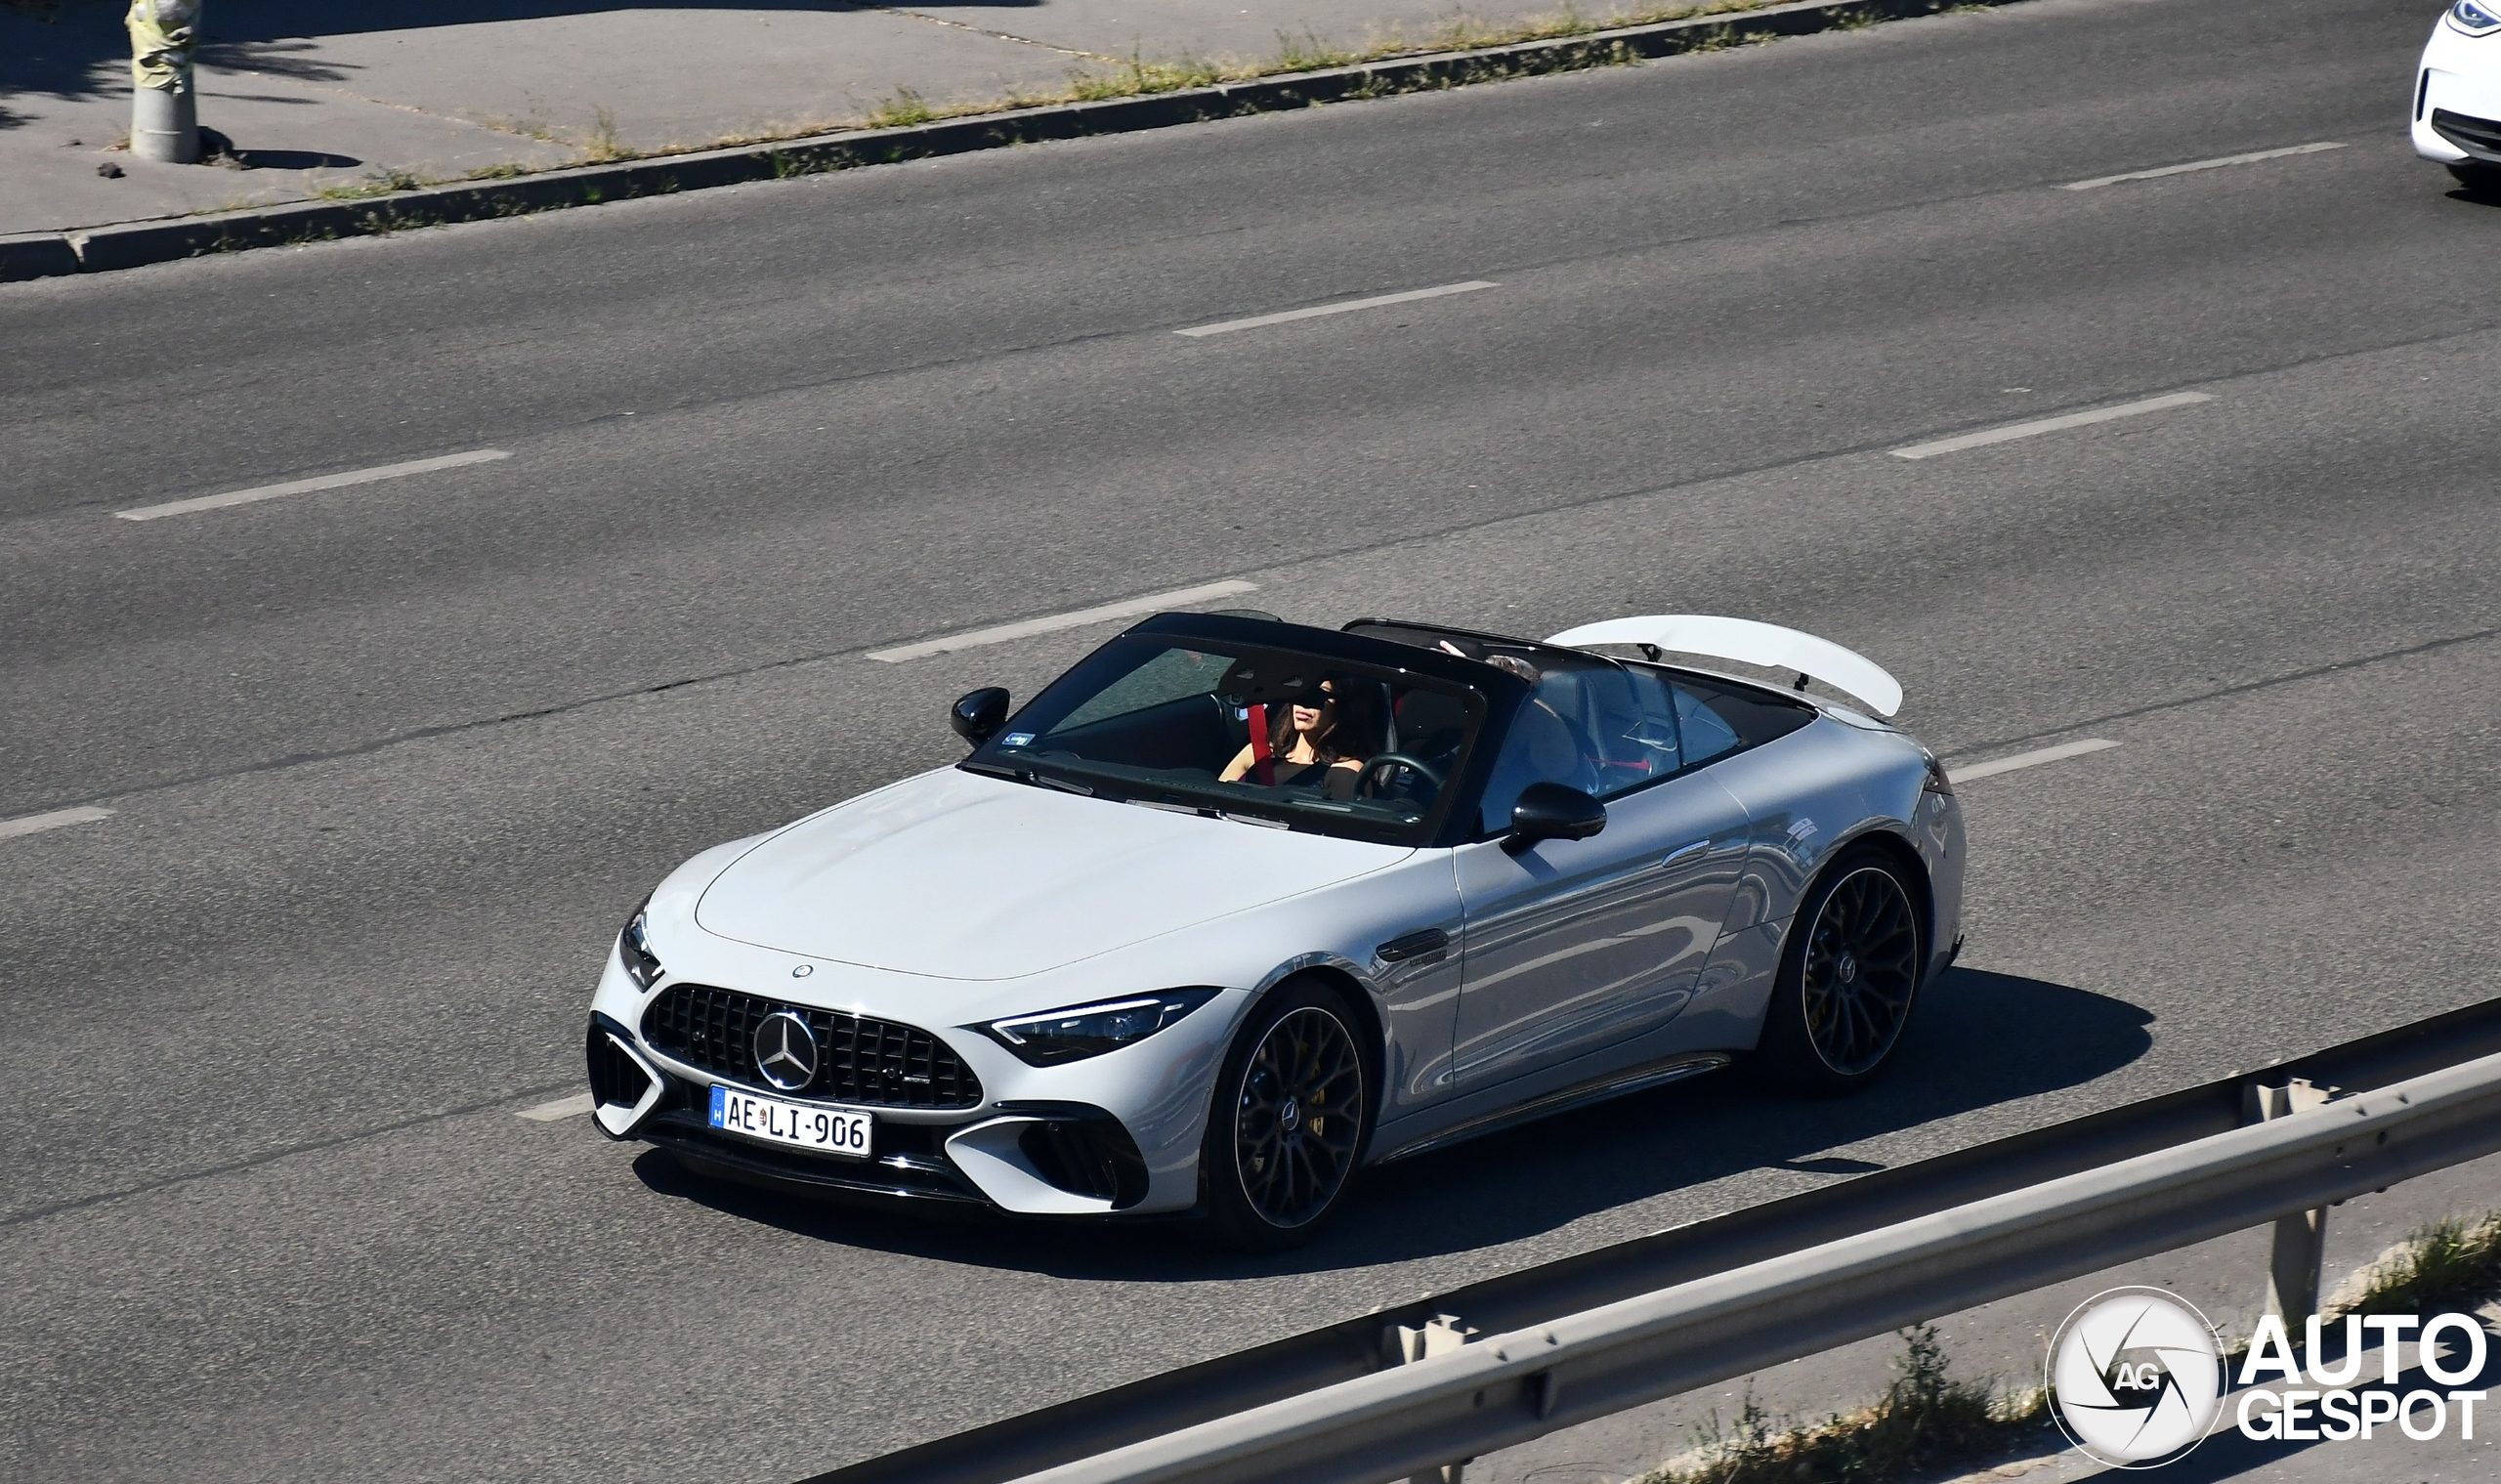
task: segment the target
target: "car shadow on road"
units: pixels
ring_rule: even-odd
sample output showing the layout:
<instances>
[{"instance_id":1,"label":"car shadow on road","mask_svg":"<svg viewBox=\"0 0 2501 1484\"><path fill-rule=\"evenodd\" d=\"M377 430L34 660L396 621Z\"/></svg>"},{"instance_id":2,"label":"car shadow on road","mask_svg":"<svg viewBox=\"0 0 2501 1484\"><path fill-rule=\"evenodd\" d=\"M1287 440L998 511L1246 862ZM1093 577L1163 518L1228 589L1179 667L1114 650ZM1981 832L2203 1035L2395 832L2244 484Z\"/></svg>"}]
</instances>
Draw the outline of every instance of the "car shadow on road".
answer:
<instances>
[{"instance_id":1,"label":"car shadow on road","mask_svg":"<svg viewBox=\"0 0 2501 1484\"><path fill-rule=\"evenodd\" d=\"M652 1190L827 1242L1074 1279L1182 1282L1361 1268L1504 1245L1601 1212L1759 1169L1845 1176L1885 1166L1829 1152L1970 1112L2090 1082L2139 1059L2149 1046L2150 1012L2109 996L2030 978L1957 968L1929 989L1896 1062L1878 1085L1845 1100L1803 1100L1765 1089L1738 1069L1580 1110L1369 1172L1335 1225L1310 1245L1290 1252L1250 1257L1206 1249L1179 1222L1049 1222L980 1215L935 1220L908 1211L841 1206L694 1176L657 1149L638 1157L633 1168Z\"/></svg>"}]
</instances>

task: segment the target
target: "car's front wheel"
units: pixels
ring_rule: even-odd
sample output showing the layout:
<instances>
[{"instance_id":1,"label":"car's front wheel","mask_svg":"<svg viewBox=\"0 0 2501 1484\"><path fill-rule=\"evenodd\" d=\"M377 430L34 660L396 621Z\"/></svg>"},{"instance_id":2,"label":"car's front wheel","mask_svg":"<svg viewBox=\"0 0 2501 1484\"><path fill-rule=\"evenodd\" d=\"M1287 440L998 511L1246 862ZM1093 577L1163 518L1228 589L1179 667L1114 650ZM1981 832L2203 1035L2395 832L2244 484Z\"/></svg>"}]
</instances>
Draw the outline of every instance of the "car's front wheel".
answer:
<instances>
[{"instance_id":1,"label":"car's front wheel","mask_svg":"<svg viewBox=\"0 0 2501 1484\"><path fill-rule=\"evenodd\" d=\"M2447 164L2446 168L2453 178L2469 191L2480 193L2501 193L2501 167L2481 161L2467 161Z\"/></svg>"},{"instance_id":2,"label":"car's front wheel","mask_svg":"<svg viewBox=\"0 0 2501 1484\"><path fill-rule=\"evenodd\" d=\"M1220 1071L1202 1157L1206 1213L1210 1235L1233 1247L1260 1251L1282 1250L1309 1239L1343 1201L1368 1135L1371 1104L1365 1044L1348 1004L1333 987L1318 978L1289 980L1272 991L1240 1030Z\"/></svg>"},{"instance_id":3,"label":"car's front wheel","mask_svg":"<svg viewBox=\"0 0 2501 1484\"><path fill-rule=\"evenodd\" d=\"M1812 887L1802 902L1783 954L1760 1048L1767 1072L1798 1090L1821 1093L1848 1092L1874 1079L1891 1056L1908 1022L1925 965L1925 932L1915 894L1895 860L1881 849L1862 846L1844 853Z\"/></svg>"}]
</instances>

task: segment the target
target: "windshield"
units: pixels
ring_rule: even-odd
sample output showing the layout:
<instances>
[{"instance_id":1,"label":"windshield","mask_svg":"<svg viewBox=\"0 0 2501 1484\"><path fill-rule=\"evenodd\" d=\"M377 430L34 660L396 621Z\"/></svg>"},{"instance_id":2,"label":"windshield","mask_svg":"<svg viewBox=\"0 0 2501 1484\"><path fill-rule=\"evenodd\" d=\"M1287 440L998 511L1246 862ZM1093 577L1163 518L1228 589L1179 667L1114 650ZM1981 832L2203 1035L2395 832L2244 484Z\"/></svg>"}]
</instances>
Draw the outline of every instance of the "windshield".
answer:
<instances>
[{"instance_id":1,"label":"windshield","mask_svg":"<svg viewBox=\"0 0 2501 1484\"><path fill-rule=\"evenodd\" d=\"M1408 672L1284 651L1137 634L1115 642L1078 665L1018 713L1008 729L976 751L964 766L1139 803L1391 843L1418 844L1431 838L1475 738L1484 702L1466 688Z\"/></svg>"}]
</instances>

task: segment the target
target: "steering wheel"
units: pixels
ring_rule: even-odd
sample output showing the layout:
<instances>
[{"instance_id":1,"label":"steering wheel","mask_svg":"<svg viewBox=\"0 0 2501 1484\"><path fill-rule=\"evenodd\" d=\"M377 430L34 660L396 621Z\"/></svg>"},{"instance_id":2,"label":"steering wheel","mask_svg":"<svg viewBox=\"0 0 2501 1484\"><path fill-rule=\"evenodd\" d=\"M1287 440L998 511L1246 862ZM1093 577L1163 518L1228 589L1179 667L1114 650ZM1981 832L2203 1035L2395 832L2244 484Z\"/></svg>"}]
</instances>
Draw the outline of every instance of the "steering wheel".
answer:
<instances>
[{"instance_id":1,"label":"steering wheel","mask_svg":"<svg viewBox=\"0 0 2501 1484\"><path fill-rule=\"evenodd\" d=\"M1379 785L1376 784L1376 775L1381 775L1381 784L1386 784L1386 770L1403 767L1420 776L1438 791L1443 783L1442 777L1434 769L1411 756L1398 752L1384 752L1376 755L1364 764L1357 781L1355 791L1358 797L1380 797Z\"/></svg>"}]
</instances>

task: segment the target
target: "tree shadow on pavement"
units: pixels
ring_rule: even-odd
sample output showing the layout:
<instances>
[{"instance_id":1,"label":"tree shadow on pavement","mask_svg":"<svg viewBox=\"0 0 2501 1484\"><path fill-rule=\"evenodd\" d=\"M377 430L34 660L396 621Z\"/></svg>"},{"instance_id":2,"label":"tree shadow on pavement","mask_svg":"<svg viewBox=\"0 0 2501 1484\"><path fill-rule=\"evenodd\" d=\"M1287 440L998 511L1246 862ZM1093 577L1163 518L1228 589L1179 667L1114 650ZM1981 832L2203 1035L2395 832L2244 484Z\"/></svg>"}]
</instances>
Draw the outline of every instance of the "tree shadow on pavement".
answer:
<instances>
[{"instance_id":1,"label":"tree shadow on pavement","mask_svg":"<svg viewBox=\"0 0 2501 1484\"><path fill-rule=\"evenodd\" d=\"M1188 1282L1370 1267L1493 1247L1546 1233L1583 1217L1758 1169L1838 1175L1884 1167L1826 1152L1973 1111L2091 1082L2139 1059L2149 1046L2150 1013L2119 999L2038 980L1957 968L1929 989L1896 1063L1879 1084L1847 1100L1806 1101L1765 1089L1738 1069L1600 1104L1368 1172L1334 1226L1309 1246L1281 1255L1242 1256L1202 1248L1179 1222L1024 1221L985 1215L941 1220L728 1184L689 1173L657 1149L638 1158L633 1168L652 1190L821 1240L968 1264L1034 1271L1066 1278L1141 1282Z\"/></svg>"},{"instance_id":2,"label":"tree shadow on pavement","mask_svg":"<svg viewBox=\"0 0 2501 1484\"><path fill-rule=\"evenodd\" d=\"M869 0L373 0L345 6L333 0L222 0L208 7L199 59L208 66L260 70L314 82L336 82L347 76L339 67L303 56L314 38L383 31L427 29L646 9L699 11L862 12L887 8ZM53 5L14 0L0 7L0 104L15 94L38 94L69 101L93 98L126 86L130 48L123 21L127 0L61 0ZM1049 0L913 0L911 9L1038 8ZM25 122L24 113L0 106L0 129Z\"/></svg>"}]
</instances>

